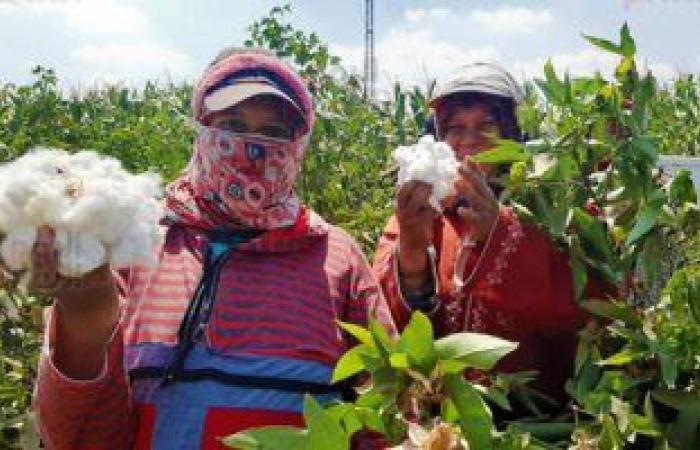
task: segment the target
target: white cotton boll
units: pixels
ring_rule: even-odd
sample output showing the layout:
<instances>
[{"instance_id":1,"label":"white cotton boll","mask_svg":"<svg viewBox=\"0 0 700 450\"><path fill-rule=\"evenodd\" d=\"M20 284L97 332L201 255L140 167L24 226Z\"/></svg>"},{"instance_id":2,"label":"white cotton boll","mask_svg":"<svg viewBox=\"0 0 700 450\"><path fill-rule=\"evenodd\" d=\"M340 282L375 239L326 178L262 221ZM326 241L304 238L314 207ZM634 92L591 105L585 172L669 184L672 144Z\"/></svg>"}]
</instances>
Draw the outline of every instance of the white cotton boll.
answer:
<instances>
[{"instance_id":1,"label":"white cotton boll","mask_svg":"<svg viewBox=\"0 0 700 450\"><path fill-rule=\"evenodd\" d=\"M47 180L40 186L36 188L30 197L26 199L22 213L17 217L32 218L35 224L53 224L61 214L68 206L68 201L65 197L64 190L64 186L51 180Z\"/></svg>"},{"instance_id":2,"label":"white cotton boll","mask_svg":"<svg viewBox=\"0 0 700 450\"><path fill-rule=\"evenodd\" d=\"M132 264L150 267L152 267L158 263L157 255L152 249L157 247L162 240L161 235L157 234L149 236L145 236L141 227L134 227L125 234L125 238L110 249L110 263L116 267L124 267ZM139 236L139 239L129 239L135 236Z\"/></svg>"},{"instance_id":3,"label":"white cotton boll","mask_svg":"<svg viewBox=\"0 0 700 450\"><path fill-rule=\"evenodd\" d=\"M426 134L417 143L411 146L401 146L394 151L393 156L399 166L398 179L399 186L410 181L422 181L432 185L432 194L430 198L430 204L439 211L441 210L440 202L454 192L454 183L457 178L459 164L456 159L454 153L448 144L441 142L436 142L432 136Z\"/></svg>"},{"instance_id":4,"label":"white cotton boll","mask_svg":"<svg viewBox=\"0 0 700 450\"><path fill-rule=\"evenodd\" d=\"M33 225L38 222L47 223L61 211L67 207L63 192L63 183L55 177L58 170L64 170L66 153L59 151L46 153L43 159L37 156L37 152L30 152L15 162L3 166L0 177L0 230L11 230Z\"/></svg>"},{"instance_id":5,"label":"white cotton boll","mask_svg":"<svg viewBox=\"0 0 700 450\"><path fill-rule=\"evenodd\" d=\"M124 266L131 264L139 264L145 266L153 266L157 264L157 253L152 250L161 246L164 237L161 228L150 225L156 223L163 213L161 206L156 202L151 200L143 202L135 213L134 218L123 237L117 244L110 248L110 253L109 257L112 265L117 267Z\"/></svg>"},{"instance_id":6,"label":"white cotton boll","mask_svg":"<svg viewBox=\"0 0 700 450\"><path fill-rule=\"evenodd\" d=\"M83 194L74 200L73 204L62 216L62 223L69 229L77 231L89 231L93 233L105 244L112 245L119 241L130 221L134 220L133 213L133 199L109 183L104 183L103 179L92 178L86 180L83 186Z\"/></svg>"},{"instance_id":7,"label":"white cotton boll","mask_svg":"<svg viewBox=\"0 0 700 450\"><path fill-rule=\"evenodd\" d=\"M134 175L126 171L118 160L87 151L71 154L61 150L35 149L12 162L0 165L0 233L10 236L19 231L49 225L57 231L57 247L62 250L59 272L69 276L79 276L109 261L116 267L156 263L156 255L162 240L158 224L163 212L157 200L162 197L161 179L157 174L149 173ZM18 264L12 270L28 269L27 256L13 260ZM2 244L8 246L11 242Z\"/></svg>"},{"instance_id":8,"label":"white cotton boll","mask_svg":"<svg viewBox=\"0 0 700 450\"><path fill-rule=\"evenodd\" d=\"M135 191L146 197L156 198L162 196L162 190L160 177L156 174L152 173L144 173L133 176L131 185Z\"/></svg>"},{"instance_id":9,"label":"white cotton boll","mask_svg":"<svg viewBox=\"0 0 700 450\"><path fill-rule=\"evenodd\" d=\"M106 253L104 245L98 240L96 236L83 232L78 233L61 230L57 230L55 244L60 253L59 267L58 272L68 277L78 277L99 267L106 262Z\"/></svg>"},{"instance_id":10,"label":"white cotton boll","mask_svg":"<svg viewBox=\"0 0 700 450\"><path fill-rule=\"evenodd\" d=\"M36 237L37 232L36 228L26 228L13 231L8 234L0 245L0 256L6 265L10 270L17 271L30 266L31 262L31 253Z\"/></svg>"}]
</instances>

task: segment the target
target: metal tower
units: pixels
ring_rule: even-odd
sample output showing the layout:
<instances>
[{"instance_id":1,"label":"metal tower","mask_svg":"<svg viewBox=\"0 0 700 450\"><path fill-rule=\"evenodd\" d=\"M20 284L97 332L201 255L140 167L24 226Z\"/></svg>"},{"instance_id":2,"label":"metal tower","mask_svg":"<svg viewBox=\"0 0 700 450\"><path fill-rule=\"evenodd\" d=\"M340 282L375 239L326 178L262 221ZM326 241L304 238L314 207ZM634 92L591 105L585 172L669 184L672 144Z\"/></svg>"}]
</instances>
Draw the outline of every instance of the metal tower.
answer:
<instances>
[{"instance_id":1,"label":"metal tower","mask_svg":"<svg viewBox=\"0 0 700 450\"><path fill-rule=\"evenodd\" d=\"M374 0L365 0L365 17L364 70L364 97L366 100L370 100L374 97L375 79L375 66L374 43Z\"/></svg>"}]
</instances>

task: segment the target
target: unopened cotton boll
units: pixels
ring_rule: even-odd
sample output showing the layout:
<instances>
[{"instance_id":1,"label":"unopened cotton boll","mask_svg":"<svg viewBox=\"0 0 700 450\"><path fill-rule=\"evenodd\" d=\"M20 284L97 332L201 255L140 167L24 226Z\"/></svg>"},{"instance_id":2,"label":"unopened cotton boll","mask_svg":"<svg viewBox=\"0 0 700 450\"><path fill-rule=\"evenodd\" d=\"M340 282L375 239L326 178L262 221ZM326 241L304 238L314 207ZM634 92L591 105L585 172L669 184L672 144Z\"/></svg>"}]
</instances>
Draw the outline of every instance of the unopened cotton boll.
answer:
<instances>
[{"instance_id":1,"label":"unopened cotton boll","mask_svg":"<svg viewBox=\"0 0 700 450\"><path fill-rule=\"evenodd\" d=\"M432 192L429 203L439 211L442 210L440 202L454 192L454 183L457 178L459 165L451 148L448 144L441 142L436 142L432 136L426 134L417 143L411 146L401 146L394 151L393 156L399 166L398 179L399 186L410 181L422 181L432 186Z\"/></svg>"},{"instance_id":2,"label":"unopened cotton boll","mask_svg":"<svg viewBox=\"0 0 700 450\"><path fill-rule=\"evenodd\" d=\"M163 238L157 223L163 213L158 199L162 196L161 180L157 174L149 173L134 175L126 171L118 160L90 151L84 151L72 154L62 150L34 149L12 162L0 165L0 232L7 236L1 246L2 256L11 270L29 269L31 250L38 226L47 225L56 230L56 245L61 254L58 271L67 276L79 276L108 262L117 267L136 265L152 265L157 262L156 255Z\"/></svg>"}]
</instances>

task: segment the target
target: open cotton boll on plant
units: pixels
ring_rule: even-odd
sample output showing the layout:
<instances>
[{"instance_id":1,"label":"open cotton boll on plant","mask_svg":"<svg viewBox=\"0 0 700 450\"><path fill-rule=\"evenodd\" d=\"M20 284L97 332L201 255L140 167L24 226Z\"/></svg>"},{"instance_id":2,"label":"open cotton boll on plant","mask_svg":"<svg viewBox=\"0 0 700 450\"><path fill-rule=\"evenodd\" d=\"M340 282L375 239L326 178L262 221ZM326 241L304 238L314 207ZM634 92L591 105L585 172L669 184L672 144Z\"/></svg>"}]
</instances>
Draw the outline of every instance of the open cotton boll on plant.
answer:
<instances>
[{"instance_id":1,"label":"open cotton boll on plant","mask_svg":"<svg viewBox=\"0 0 700 450\"><path fill-rule=\"evenodd\" d=\"M6 236L0 246L0 255L7 266L14 271L29 269L31 249L35 241L38 227L48 225L56 231L55 244L60 253L59 272L66 276L80 276L108 262L115 267L134 265L153 266L156 262L157 249L162 239L158 225L161 209L158 199L162 192L160 176L150 173L134 175L126 171L118 160L87 151L71 154L62 150L36 149L11 162L0 165L0 232Z\"/></svg>"},{"instance_id":2,"label":"open cotton boll on plant","mask_svg":"<svg viewBox=\"0 0 700 450\"><path fill-rule=\"evenodd\" d=\"M453 151L448 144L441 142L436 142L432 136L426 134L416 144L409 146L401 146L395 149L393 156L399 166L398 179L398 186L410 181L422 181L431 185L432 189L430 200L431 205L439 211L443 210L439 202L454 193L454 183L457 179L459 163L456 159Z\"/></svg>"}]
</instances>

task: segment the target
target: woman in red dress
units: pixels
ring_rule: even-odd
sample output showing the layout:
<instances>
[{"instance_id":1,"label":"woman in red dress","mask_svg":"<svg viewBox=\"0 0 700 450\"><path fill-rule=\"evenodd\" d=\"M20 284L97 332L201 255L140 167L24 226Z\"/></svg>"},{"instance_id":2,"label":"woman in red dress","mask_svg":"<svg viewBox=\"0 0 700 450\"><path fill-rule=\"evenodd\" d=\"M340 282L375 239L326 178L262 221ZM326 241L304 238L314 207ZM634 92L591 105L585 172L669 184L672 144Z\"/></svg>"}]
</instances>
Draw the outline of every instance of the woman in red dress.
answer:
<instances>
[{"instance_id":1,"label":"woman in red dress","mask_svg":"<svg viewBox=\"0 0 700 450\"><path fill-rule=\"evenodd\" d=\"M395 214L391 217L380 239L374 261L374 269L398 326L404 327L413 310L422 310L430 316L438 336L464 331L487 333L518 342L519 348L504 359L497 369L503 371L537 370L539 374L534 386L559 399L564 399L564 383L572 374L577 332L585 322L586 316L575 303L572 275L567 254L556 248L546 234L532 225L522 223L508 206L500 204L494 191L495 167L468 163L464 158L491 148L494 135L506 139L523 140L516 119L516 108L522 96L519 86L506 71L494 64L477 63L460 68L450 80L438 88L430 103L435 113L435 132L437 139L449 144L462 164L459 178L455 185L457 194L440 215L429 205L430 187L421 181L403 184L397 194Z\"/></svg>"}]
</instances>

